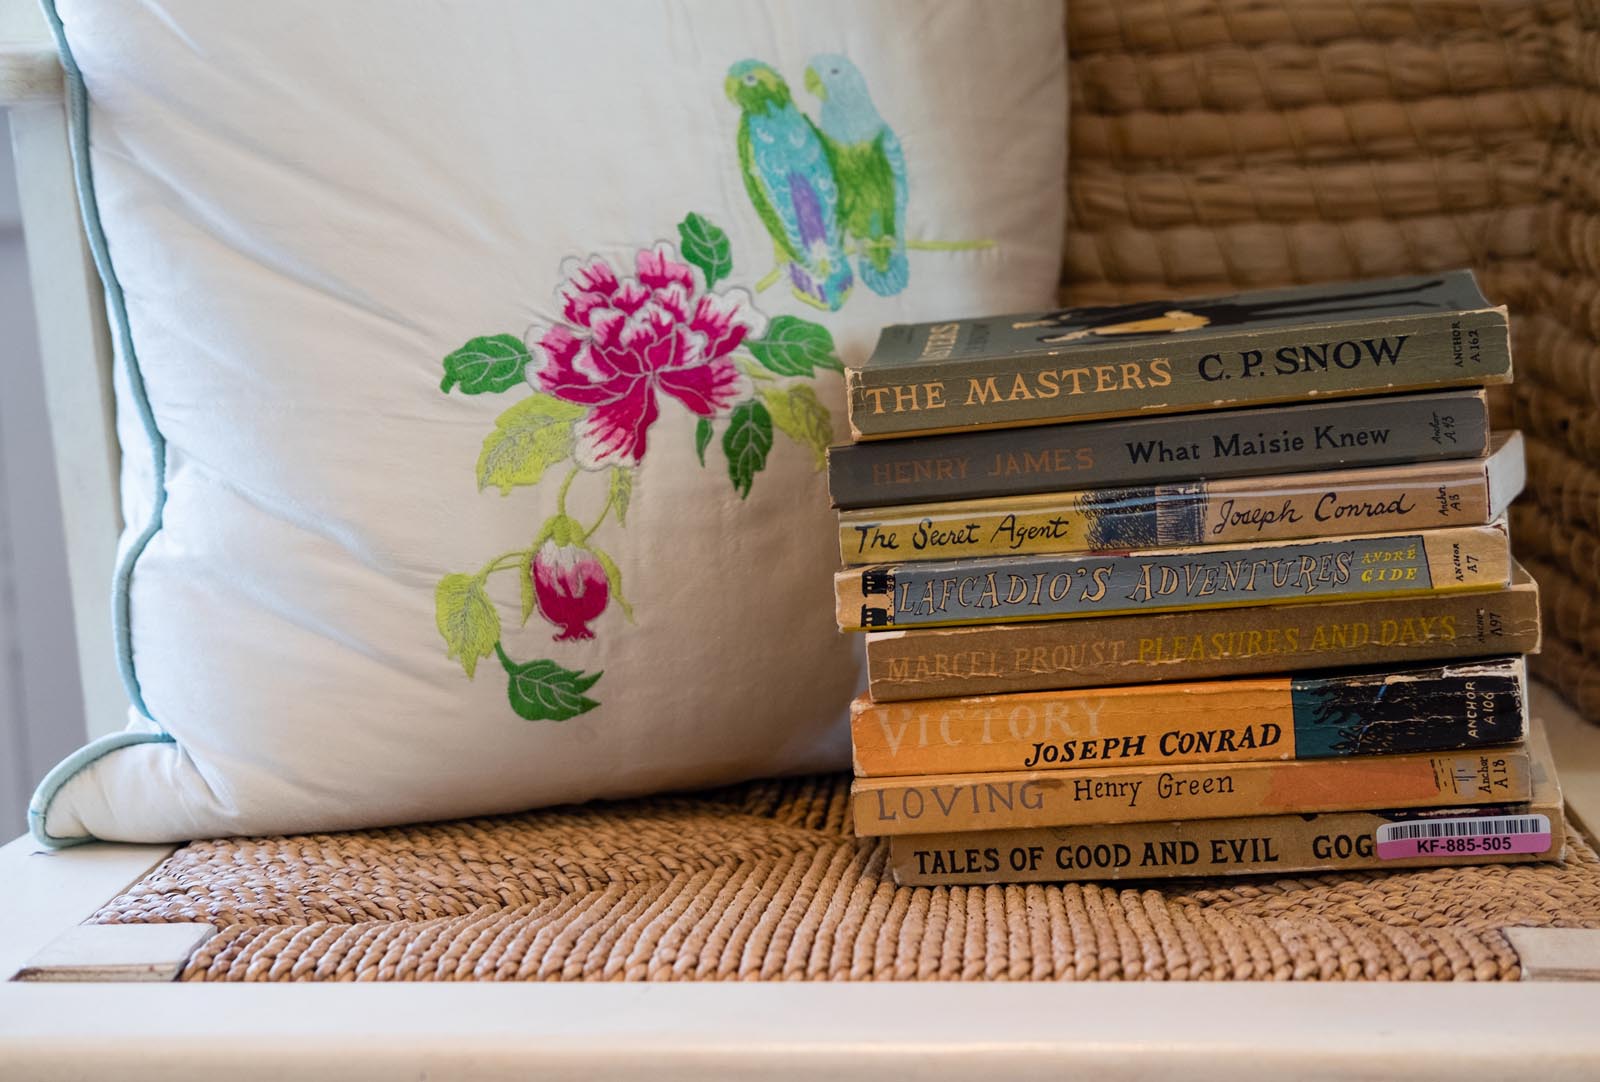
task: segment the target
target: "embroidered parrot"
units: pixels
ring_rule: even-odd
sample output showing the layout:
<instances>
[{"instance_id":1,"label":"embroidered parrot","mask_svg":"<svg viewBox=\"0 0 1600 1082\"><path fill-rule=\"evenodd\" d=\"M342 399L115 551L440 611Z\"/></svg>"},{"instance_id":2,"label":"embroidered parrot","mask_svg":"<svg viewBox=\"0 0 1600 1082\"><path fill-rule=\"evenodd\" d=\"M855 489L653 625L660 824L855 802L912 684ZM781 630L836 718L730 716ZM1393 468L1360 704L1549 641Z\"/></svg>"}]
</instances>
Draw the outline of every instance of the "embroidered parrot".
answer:
<instances>
[{"instance_id":1,"label":"embroidered parrot","mask_svg":"<svg viewBox=\"0 0 1600 1082\"><path fill-rule=\"evenodd\" d=\"M725 94L742 111L738 131L738 156L745 188L775 246L775 273L786 273L795 296L807 303L828 311L840 309L853 287L854 277L847 258L837 214L838 188L823 142L814 124L795 105L788 85L773 68L756 60L742 60L731 67L725 81Z\"/></svg>"},{"instance_id":2,"label":"embroidered parrot","mask_svg":"<svg viewBox=\"0 0 1600 1082\"><path fill-rule=\"evenodd\" d=\"M898 294L908 285L909 269L906 247L905 220L908 186L906 165L899 139L878 114L859 69L848 59L838 54L824 54L813 57L805 72L805 86L821 103L818 128L838 187L838 213L845 234L856 246L860 277L873 292L886 296Z\"/></svg>"}]
</instances>

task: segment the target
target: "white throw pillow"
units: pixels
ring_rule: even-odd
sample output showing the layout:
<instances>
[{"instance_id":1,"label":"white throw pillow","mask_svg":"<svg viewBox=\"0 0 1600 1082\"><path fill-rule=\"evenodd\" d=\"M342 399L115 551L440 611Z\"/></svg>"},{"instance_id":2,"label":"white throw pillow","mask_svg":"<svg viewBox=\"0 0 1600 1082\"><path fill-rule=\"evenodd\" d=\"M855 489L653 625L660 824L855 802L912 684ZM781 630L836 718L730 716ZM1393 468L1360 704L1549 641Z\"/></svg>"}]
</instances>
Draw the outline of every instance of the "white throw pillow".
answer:
<instances>
[{"instance_id":1,"label":"white throw pillow","mask_svg":"<svg viewBox=\"0 0 1600 1082\"><path fill-rule=\"evenodd\" d=\"M86 219L108 270L112 314L125 317L119 408L128 522L116 607L133 710L128 731L92 744L47 777L32 807L35 834L52 844L334 829L481 813L846 765L845 705L860 681L856 644L833 629L834 526L821 469L825 444L844 433L840 358L864 353L883 323L1039 307L1053 298L1062 237L1066 99L1060 0L990 6L965 2L429 3L58 0L66 63L87 89Z\"/></svg>"}]
</instances>

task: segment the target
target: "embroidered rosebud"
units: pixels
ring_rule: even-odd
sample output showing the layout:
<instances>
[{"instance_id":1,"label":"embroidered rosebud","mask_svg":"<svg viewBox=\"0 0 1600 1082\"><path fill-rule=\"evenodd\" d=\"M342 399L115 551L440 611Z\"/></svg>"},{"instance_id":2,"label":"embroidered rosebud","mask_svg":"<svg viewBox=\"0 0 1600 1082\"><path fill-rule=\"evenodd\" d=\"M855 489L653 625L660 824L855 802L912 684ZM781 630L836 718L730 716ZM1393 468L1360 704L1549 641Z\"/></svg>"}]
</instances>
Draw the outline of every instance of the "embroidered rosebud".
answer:
<instances>
[{"instance_id":1,"label":"embroidered rosebud","mask_svg":"<svg viewBox=\"0 0 1600 1082\"><path fill-rule=\"evenodd\" d=\"M559 544L553 539L545 542L534 557L530 571L538 610L545 619L560 630L554 641L585 640L595 637L587 625L604 611L609 599L609 585L604 567L592 552L575 544Z\"/></svg>"}]
</instances>

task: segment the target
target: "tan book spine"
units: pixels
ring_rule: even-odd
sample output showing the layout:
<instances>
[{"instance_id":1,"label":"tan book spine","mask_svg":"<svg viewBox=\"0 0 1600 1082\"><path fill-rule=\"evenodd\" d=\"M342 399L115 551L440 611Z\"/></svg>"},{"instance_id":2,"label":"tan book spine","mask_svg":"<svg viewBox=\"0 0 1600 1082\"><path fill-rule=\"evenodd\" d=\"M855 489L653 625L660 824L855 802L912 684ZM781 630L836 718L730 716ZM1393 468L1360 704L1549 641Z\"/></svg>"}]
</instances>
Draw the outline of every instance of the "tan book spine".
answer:
<instances>
[{"instance_id":1,"label":"tan book spine","mask_svg":"<svg viewBox=\"0 0 1600 1082\"><path fill-rule=\"evenodd\" d=\"M1538 652L1540 640L1539 594L1531 577L1518 567L1509 588L1491 592L1329 602L1265 608L1216 610L877 633L866 636L870 695L877 702L1263 674L1322 668L1411 664L1426 661Z\"/></svg>"},{"instance_id":2,"label":"tan book spine","mask_svg":"<svg viewBox=\"0 0 1600 1082\"><path fill-rule=\"evenodd\" d=\"M1522 435L1499 435L1488 457L1472 460L1161 485L922 504L841 512L839 537L842 560L847 565L1149 548L1157 546L1216 545L1484 524L1501 515L1526 482Z\"/></svg>"},{"instance_id":3,"label":"tan book spine","mask_svg":"<svg viewBox=\"0 0 1600 1082\"><path fill-rule=\"evenodd\" d=\"M1149 613L1197 609L1297 604L1329 598L1380 597L1496 588L1508 584L1512 559L1504 522L1418 532L1227 546L1199 546L1120 553L1030 556L869 566L836 574L837 623L842 630L900 627L958 626L984 623L1064 619L1132 612Z\"/></svg>"},{"instance_id":4,"label":"tan book spine","mask_svg":"<svg viewBox=\"0 0 1600 1082\"><path fill-rule=\"evenodd\" d=\"M852 808L856 832L863 836L934 833L1352 810L1438 806L1525 801L1532 795L1527 749L1519 745L1486 753L1382 756L1306 761L1132 767L1070 772L1029 772L856 779L852 785Z\"/></svg>"},{"instance_id":5,"label":"tan book spine","mask_svg":"<svg viewBox=\"0 0 1600 1082\"><path fill-rule=\"evenodd\" d=\"M1519 656L1440 666L1055 691L885 703L861 695L852 705L853 760L857 776L878 777L1026 770L1087 770L1135 765L1266 761L1445 751L1513 743L1524 738L1526 727L1525 661Z\"/></svg>"},{"instance_id":6,"label":"tan book spine","mask_svg":"<svg viewBox=\"0 0 1600 1082\"><path fill-rule=\"evenodd\" d=\"M1327 871L1558 860L1565 850L1565 824L1560 787L1542 733L1529 738L1534 795L1526 803L1417 810L1350 811L1308 815L1290 814L1215 819L897 836L889 839L891 870L901 885L945 886L1064 881L1103 881L1268 873L1280 875Z\"/></svg>"}]
</instances>

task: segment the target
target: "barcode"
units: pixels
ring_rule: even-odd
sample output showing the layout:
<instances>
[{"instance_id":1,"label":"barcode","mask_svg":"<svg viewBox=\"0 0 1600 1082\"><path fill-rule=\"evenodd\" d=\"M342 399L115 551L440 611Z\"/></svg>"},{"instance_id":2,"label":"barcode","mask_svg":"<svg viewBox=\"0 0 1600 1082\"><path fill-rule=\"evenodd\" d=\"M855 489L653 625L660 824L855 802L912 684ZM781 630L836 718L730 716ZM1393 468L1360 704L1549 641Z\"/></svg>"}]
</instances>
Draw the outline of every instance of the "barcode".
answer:
<instances>
[{"instance_id":1,"label":"barcode","mask_svg":"<svg viewBox=\"0 0 1600 1082\"><path fill-rule=\"evenodd\" d=\"M1384 842L1426 839L1550 833L1549 817L1542 815L1481 818L1461 818L1385 824L1377 832L1378 841Z\"/></svg>"}]
</instances>

